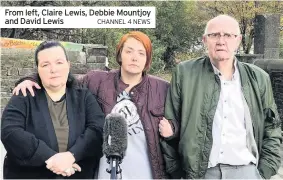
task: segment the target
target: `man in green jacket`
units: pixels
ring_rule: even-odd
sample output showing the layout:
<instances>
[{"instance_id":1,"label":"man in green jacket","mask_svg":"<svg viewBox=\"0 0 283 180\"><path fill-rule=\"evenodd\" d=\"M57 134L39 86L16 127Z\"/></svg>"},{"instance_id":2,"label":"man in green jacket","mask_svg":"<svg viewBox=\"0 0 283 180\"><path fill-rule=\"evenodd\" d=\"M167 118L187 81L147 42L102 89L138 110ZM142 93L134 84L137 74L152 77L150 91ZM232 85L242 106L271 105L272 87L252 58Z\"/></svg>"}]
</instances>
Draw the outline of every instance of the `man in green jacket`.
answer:
<instances>
[{"instance_id":1,"label":"man in green jacket","mask_svg":"<svg viewBox=\"0 0 283 180\"><path fill-rule=\"evenodd\" d=\"M172 177L216 179L257 179L264 178L269 179L271 176L276 174L280 164L280 152L281 134L280 121L273 95L270 78L268 74L261 69L251 64L239 62L235 57L235 53L239 46L242 37L240 33L239 23L232 17L225 15L220 15L208 21L203 37L203 41L207 49L207 56L194 60L182 62L176 68L173 74L170 88L167 96L165 110L165 117L170 120L175 121L179 124L178 131L174 136L161 142L164 153L167 171Z\"/></svg>"}]
</instances>

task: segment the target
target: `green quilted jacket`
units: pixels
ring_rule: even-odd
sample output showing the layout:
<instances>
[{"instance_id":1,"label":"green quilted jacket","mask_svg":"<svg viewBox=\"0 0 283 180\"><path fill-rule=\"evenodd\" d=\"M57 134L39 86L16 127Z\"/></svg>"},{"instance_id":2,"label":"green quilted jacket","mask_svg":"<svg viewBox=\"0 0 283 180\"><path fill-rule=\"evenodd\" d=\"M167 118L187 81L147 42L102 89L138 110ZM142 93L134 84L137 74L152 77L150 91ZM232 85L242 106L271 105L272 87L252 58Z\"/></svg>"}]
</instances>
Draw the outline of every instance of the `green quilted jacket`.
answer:
<instances>
[{"instance_id":1,"label":"green quilted jacket","mask_svg":"<svg viewBox=\"0 0 283 180\"><path fill-rule=\"evenodd\" d=\"M166 171L174 178L203 178L208 166L209 157L212 146L212 125L218 102L221 88L219 76L215 75L211 64L209 58L205 56L196 60L186 61L179 64L174 71L170 88L167 95L165 110L165 117L170 120L177 122L180 126L175 128L179 131L171 138L161 141L161 145L164 155L166 166ZM252 121L254 136L259 153L259 160L258 169L261 175L267 179L276 174L280 164L280 155L279 155L281 139L281 134L280 121L276 105L274 99L269 75L261 69L251 64L239 62L237 64L240 75L242 87L242 91L249 108Z\"/></svg>"}]
</instances>

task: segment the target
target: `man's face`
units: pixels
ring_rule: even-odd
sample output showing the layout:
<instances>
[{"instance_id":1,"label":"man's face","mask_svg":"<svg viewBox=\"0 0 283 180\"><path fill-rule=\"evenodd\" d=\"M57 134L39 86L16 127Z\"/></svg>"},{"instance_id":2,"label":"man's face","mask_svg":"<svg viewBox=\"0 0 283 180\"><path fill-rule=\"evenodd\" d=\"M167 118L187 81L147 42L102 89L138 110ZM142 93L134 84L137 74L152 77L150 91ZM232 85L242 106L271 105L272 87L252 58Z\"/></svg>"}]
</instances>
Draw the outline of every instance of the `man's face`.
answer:
<instances>
[{"instance_id":1,"label":"man's face","mask_svg":"<svg viewBox=\"0 0 283 180\"><path fill-rule=\"evenodd\" d=\"M238 24L235 22L230 20L220 19L212 22L208 25L207 32L203 37L203 41L207 48L209 57L214 61L218 61L233 60L234 55L240 44L242 38L238 31Z\"/></svg>"}]
</instances>

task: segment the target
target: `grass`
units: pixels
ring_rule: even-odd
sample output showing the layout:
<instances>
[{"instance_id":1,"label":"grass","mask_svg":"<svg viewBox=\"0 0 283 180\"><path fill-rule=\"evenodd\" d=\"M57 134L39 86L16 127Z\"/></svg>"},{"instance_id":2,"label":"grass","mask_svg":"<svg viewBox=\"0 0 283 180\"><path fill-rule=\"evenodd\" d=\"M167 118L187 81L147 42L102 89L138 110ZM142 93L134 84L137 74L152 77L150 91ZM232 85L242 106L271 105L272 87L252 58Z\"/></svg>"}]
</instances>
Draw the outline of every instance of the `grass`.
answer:
<instances>
[{"instance_id":1,"label":"grass","mask_svg":"<svg viewBox=\"0 0 283 180\"><path fill-rule=\"evenodd\" d=\"M158 77L159 77L169 82L170 82L171 78L172 74L171 76L172 72L170 71L165 71L163 72L150 74Z\"/></svg>"}]
</instances>

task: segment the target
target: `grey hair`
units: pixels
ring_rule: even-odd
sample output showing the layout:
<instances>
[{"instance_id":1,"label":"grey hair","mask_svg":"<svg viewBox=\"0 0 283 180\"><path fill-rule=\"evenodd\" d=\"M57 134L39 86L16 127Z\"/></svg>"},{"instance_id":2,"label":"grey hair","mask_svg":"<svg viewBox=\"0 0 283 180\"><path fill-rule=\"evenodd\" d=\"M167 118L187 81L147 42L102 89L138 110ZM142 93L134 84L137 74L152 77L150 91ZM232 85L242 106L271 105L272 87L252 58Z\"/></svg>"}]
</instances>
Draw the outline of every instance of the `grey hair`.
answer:
<instances>
[{"instance_id":1,"label":"grey hair","mask_svg":"<svg viewBox=\"0 0 283 180\"><path fill-rule=\"evenodd\" d=\"M228 15L222 14L223 15L219 15L208 21L205 28L204 34L205 36L208 32L208 28L212 22L213 23L215 20L222 19L227 19L235 22L236 23L238 28L237 29L237 34L240 34L241 33L239 25L239 22L233 17Z\"/></svg>"}]
</instances>

